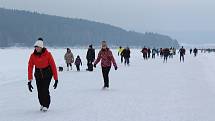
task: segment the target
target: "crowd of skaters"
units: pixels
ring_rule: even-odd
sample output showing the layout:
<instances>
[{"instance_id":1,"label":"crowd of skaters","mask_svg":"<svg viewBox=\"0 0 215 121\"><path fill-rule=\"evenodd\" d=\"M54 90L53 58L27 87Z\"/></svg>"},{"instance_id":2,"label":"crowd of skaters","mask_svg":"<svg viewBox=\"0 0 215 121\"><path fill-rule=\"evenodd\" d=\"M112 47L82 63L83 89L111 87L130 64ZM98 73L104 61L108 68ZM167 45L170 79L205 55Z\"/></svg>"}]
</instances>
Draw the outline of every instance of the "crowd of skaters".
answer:
<instances>
[{"instance_id":1,"label":"crowd of skaters","mask_svg":"<svg viewBox=\"0 0 215 121\"><path fill-rule=\"evenodd\" d=\"M148 48L144 46L141 51L144 60L147 60L151 58L155 60L156 56L160 56L160 58L163 58L163 62L166 63L167 63L168 58L172 58L178 53L179 55L179 60L180 62L184 62L185 60L186 49L182 46L179 48L178 52L177 52L176 48L171 47L169 48ZM123 62L125 66L129 66L130 64L131 51L129 47L128 46L126 47L119 46L117 55L120 56L120 61L122 64ZM77 71L80 71L80 67L78 66L82 65L82 63L79 54L77 57L75 61L72 53L70 49L68 47L66 52L65 57L67 68L68 71L70 65L72 71L72 64L74 61L77 68ZM88 49L87 52L86 56L87 64L87 71L93 71L93 63L95 60L95 50L91 44ZM203 49L191 48L190 50L190 54L193 54L195 58L196 57L199 51L204 52L215 52L215 50L213 49ZM77 60L78 58L78 62Z\"/></svg>"},{"instance_id":2,"label":"crowd of skaters","mask_svg":"<svg viewBox=\"0 0 215 121\"><path fill-rule=\"evenodd\" d=\"M176 55L176 49L171 47L172 48L158 48L160 49L152 48L154 49L143 47L141 51L141 52L143 55L143 59L146 60L147 60L152 57L152 59L155 59L156 55L159 56L164 59L163 62L167 62L168 57L169 58L173 58L173 55Z\"/></svg>"},{"instance_id":3,"label":"crowd of skaters","mask_svg":"<svg viewBox=\"0 0 215 121\"><path fill-rule=\"evenodd\" d=\"M33 78L33 69L35 69L34 74L34 75L36 82L38 94L38 99L41 106L40 105L40 110L45 112L48 110L51 100L50 98L49 87L53 76L55 81L53 86L55 90L56 89L58 84L58 77L57 68L55 64L54 57L53 59L52 55L44 45L43 43L43 39L42 38L38 38L34 45L34 50L32 54L30 56L28 64L28 88L31 93L33 89L32 83L31 85ZM93 71L93 68L96 68L98 63L101 62L101 67L104 84L102 88L105 89L109 88L109 73L112 66L113 66L116 71L118 68L117 64L111 50L108 46L107 42L102 40L101 44L101 48L96 58L95 54L95 50L92 45L89 45L89 47L86 54L87 64L87 71ZM167 63L167 59L169 58L173 58L173 56L177 53L175 48L162 48L158 49L154 48L152 49L144 47L143 47L141 51L144 60L148 60L150 58L155 59L156 55L161 57L162 59L163 57L163 62ZM82 61L80 56L78 54L76 58L75 58L70 48L67 48L64 57L65 62L67 67L67 71L72 70L73 70L72 64L76 65L77 72L78 71L80 71L80 66L82 66ZM118 50L118 55L121 59L121 63L124 63L125 67L130 65L130 57L131 52L129 47L124 48L120 46ZM201 49L193 48L195 49L190 49L190 54L194 53L194 56L197 56L198 50L201 50L201 52L215 52L215 50L213 49ZM178 53L180 54L180 62L184 62L184 56L186 52L186 50L183 46L179 49Z\"/></svg>"},{"instance_id":4,"label":"crowd of skaters","mask_svg":"<svg viewBox=\"0 0 215 121\"><path fill-rule=\"evenodd\" d=\"M172 57L178 53L179 55L179 61L184 63L185 59L186 50L182 45L181 48L179 48L178 52L176 52L176 48L170 47L172 48L162 48L158 49L154 48L152 49L144 47L142 48L141 52L143 56L144 61L145 60L148 60L151 56L153 60L155 57L155 55L159 56L164 59L163 60L164 63L167 62L168 58L174 58ZM189 50L190 54L193 54L195 58L199 52L200 51L202 53L206 53L206 52L210 53L211 52L215 52L215 49L210 48L206 49L190 48Z\"/></svg>"}]
</instances>

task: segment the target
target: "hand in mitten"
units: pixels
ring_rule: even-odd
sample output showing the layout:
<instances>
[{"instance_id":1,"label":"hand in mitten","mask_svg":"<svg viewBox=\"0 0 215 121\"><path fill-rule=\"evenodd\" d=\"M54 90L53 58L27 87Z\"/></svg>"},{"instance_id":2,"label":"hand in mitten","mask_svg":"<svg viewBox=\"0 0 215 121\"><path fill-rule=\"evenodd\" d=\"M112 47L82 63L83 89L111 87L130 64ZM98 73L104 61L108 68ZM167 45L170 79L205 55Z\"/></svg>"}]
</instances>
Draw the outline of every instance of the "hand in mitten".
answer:
<instances>
[{"instance_id":1,"label":"hand in mitten","mask_svg":"<svg viewBox=\"0 0 215 121\"><path fill-rule=\"evenodd\" d=\"M53 84L54 89L56 89L58 84L58 80L55 80L54 86Z\"/></svg>"},{"instance_id":2,"label":"hand in mitten","mask_svg":"<svg viewBox=\"0 0 215 121\"><path fill-rule=\"evenodd\" d=\"M119 68L116 66L113 68L116 70Z\"/></svg>"},{"instance_id":3,"label":"hand in mitten","mask_svg":"<svg viewBox=\"0 0 215 121\"><path fill-rule=\"evenodd\" d=\"M33 86L31 85L31 81L29 81L28 84L28 88L30 92L32 92Z\"/></svg>"}]
</instances>

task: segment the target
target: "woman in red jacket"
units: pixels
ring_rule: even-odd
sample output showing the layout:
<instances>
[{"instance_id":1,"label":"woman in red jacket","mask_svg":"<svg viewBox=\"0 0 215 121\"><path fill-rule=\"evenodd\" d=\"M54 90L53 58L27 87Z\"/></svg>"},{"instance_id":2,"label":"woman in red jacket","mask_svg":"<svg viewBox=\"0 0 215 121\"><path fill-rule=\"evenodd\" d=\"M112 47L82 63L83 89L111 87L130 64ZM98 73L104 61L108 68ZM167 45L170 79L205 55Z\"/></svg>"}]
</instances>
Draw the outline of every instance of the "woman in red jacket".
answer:
<instances>
[{"instance_id":1,"label":"woman in red jacket","mask_svg":"<svg viewBox=\"0 0 215 121\"><path fill-rule=\"evenodd\" d=\"M97 63L98 64L101 59L102 75L103 73L104 84L103 89L109 88L109 72L111 68L111 64L112 62L116 71L117 69L117 65L111 51L107 46L107 45L106 41L102 41L102 49L99 51L98 56L94 64L94 66L95 68Z\"/></svg>"},{"instance_id":2,"label":"woman in red jacket","mask_svg":"<svg viewBox=\"0 0 215 121\"><path fill-rule=\"evenodd\" d=\"M34 75L35 76L38 93L38 97L40 104L41 105L40 110L45 112L46 111L48 110L50 103L50 101L49 86L53 75L54 77L55 82L53 88L56 89L58 82L58 78L56 66L53 58L51 54L43 45L43 39L41 38L39 38L34 45L35 49L33 53L31 55L28 64L28 87L30 92L32 92L33 87L32 87L31 83L33 79L33 77L32 75L34 66L35 66L35 70Z\"/></svg>"}]
</instances>

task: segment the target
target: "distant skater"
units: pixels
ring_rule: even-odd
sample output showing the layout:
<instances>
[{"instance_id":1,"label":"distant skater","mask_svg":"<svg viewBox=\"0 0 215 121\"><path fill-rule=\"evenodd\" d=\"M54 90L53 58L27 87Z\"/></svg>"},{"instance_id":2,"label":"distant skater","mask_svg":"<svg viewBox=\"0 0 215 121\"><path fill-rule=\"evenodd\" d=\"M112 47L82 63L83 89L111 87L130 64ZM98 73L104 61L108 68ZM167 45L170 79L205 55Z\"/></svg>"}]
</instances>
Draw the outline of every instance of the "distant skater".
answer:
<instances>
[{"instance_id":1,"label":"distant skater","mask_svg":"<svg viewBox=\"0 0 215 121\"><path fill-rule=\"evenodd\" d=\"M124 61L125 59L124 64L129 66L130 62L129 58L130 60L130 50L128 46L127 48L125 48L122 52L122 53L124 57Z\"/></svg>"},{"instance_id":2,"label":"distant skater","mask_svg":"<svg viewBox=\"0 0 215 121\"><path fill-rule=\"evenodd\" d=\"M67 66L67 71L69 71L69 65L71 70L72 70L72 63L74 62L74 58L73 54L70 49L71 48L67 48L67 52L65 53L64 58L66 62Z\"/></svg>"},{"instance_id":3,"label":"distant skater","mask_svg":"<svg viewBox=\"0 0 215 121\"><path fill-rule=\"evenodd\" d=\"M141 51L143 55L144 60L147 60L148 57L147 56L148 50L145 46Z\"/></svg>"},{"instance_id":4,"label":"distant skater","mask_svg":"<svg viewBox=\"0 0 215 121\"><path fill-rule=\"evenodd\" d=\"M122 53L124 49L123 47L122 49L121 45L118 50L118 56L122 57L121 58L121 63L123 63L123 57L124 59L123 54L124 53Z\"/></svg>"},{"instance_id":5,"label":"distant skater","mask_svg":"<svg viewBox=\"0 0 215 121\"><path fill-rule=\"evenodd\" d=\"M152 59L156 58L155 57L156 52L157 54L156 50L157 51L154 47L152 50Z\"/></svg>"},{"instance_id":6,"label":"distant skater","mask_svg":"<svg viewBox=\"0 0 215 121\"><path fill-rule=\"evenodd\" d=\"M151 50L152 49L148 48L148 58L150 58L151 54Z\"/></svg>"},{"instance_id":7,"label":"distant skater","mask_svg":"<svg viewBox=\"0 0 215 121\"><path fill-rule=\"evenodd\" d=\"M196 57L198 52L198 49L196 48L194 48L193 54L194 52L194 57Z\"/></svg>"},{"instance_id":8,"label":"distant skater","mask_svg":"<svg viewBox=\"0 0 215 121\"><path fill-rule=\"evenodd\" d=\"M89 45L89 46L86 57L87 61L87 69L85 70L89 71L93 71L93 63L95 59L95 49L91 46L93 45Z\"/></svg>"},{"instance_id":9,"label":"distant skater","mask_svg":"<svg viewBox=\"0 0 215 121\"><path fill-rule=\"evenodd\" d=\"M192 49L190 49L190 54L192 54Z\"/></svg>"},{"instance_id":10,"label":"distant skater","mask_svg":"<svg viewBox=\"0 0 215 121\"><path fill-rule=\"evenodd\" d=\"M163 60L164 64L166 62L167 63L168 56L170 55L170 51L169 48L164 48L163 50L164 62Z\"/></svg>"},{"instance_id":11,"label":"distant skater","mask_svg":"<svg viewBox=\"0 0 215 121\"><path fill-rule=\"evenodd\" d=\"M80 71L80 64L82 67L82 62L80 57L79 54L75 60L75 63L77 71Z\"/></svg>"},{"instance_id":12,"label":"distant skater","mask_svg":"<svg viewBox=\"0 0 215 121\"><path fill-rule=\"evenodd\" d=\"M182 47L184 46L182 46L179 51L180 55L180 62L183 61L184 63L184 57L186 50Z\"/></svg>"}]
</instances>

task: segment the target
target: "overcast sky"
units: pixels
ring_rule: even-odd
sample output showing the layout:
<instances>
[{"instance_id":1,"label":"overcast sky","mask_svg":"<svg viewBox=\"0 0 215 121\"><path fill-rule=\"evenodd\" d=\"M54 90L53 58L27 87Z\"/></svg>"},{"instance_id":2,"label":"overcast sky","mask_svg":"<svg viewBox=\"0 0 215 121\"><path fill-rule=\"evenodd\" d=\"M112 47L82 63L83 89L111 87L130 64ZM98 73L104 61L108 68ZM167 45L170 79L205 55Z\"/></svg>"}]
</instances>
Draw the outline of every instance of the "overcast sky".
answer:
<instances>
[{"instance_id":1,"label":"overcast sky","mask_svg":"<svg viewBox=\"0 0 215 121\"><path fill-rule=\"evenodd\" d=\"M109 24L123 28L127 30L133 30L139 32L156 32L168 35L182 43L215 43L215 0L0 0L0 7L9 8L14 8L24 10L37 11L43 13L74 18L81 18L90 20Z\"/></svg>"}]
</instances>

